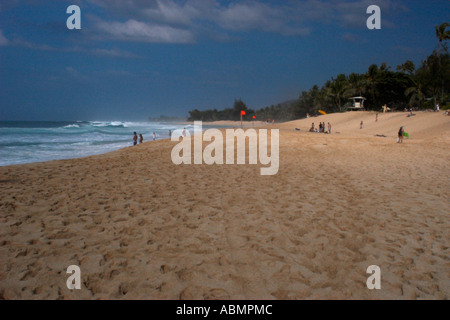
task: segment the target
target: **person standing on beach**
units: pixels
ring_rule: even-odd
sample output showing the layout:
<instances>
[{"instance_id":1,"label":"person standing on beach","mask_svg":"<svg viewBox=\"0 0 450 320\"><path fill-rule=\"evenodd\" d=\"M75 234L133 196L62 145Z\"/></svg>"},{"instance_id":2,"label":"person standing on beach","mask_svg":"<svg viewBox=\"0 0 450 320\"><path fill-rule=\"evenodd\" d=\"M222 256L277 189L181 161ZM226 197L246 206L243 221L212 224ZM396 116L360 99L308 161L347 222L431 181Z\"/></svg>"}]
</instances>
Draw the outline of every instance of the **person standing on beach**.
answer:
<instances>
[{"instance_id":1,"label":"person standing on beach","mask_svg":"<svg viewBox=\"0 0 450 320\"><path fill-rule=\"evenodd\" d=\"M139 144L143 143L143 135L141 134L139 134Z\"/></svg>"},{"instance_id":2,"label":"person standing on beach","mask_svg":"<svg viewBox=\"0 0 450 320\"><path fill-rule=\"evenodd\" d=\"M157 140L156 139L156 134L157 133L153 132L153 141Z\"/></svg>"},{"instance_id":3,"label":"person standing on beach","mask_svg":"<svg viewBox=\"0 0 450 320\"><path fill-rule=\"evenodd\" d=\"M360 129L363 129L363 121L361 121L360 125Z\"/></svg>"},{"instance_id":4,"label":"person standing on beach","mask_svg":"<svg viewBox=\"0 0 450 320\"><path fill-rule=\"evenodd\" d=\"M332 127L329 121L328 124L328 134L331 134L331 131Z\"/></svg>"},{"instance_id":5,"label":"person standing on beach","mask_svg":"<svg viewBox=\"0 0 450 320\"><path fill-rule=\"evenodd\" d=\"M184 128L182 133L184 138L185 136L186 138L186 128Z\"/></svg>"},{"instance_id":6,"label":"person standing on beach","mask_svg":"<svg viewBox=\"0 0 450 320\"><path fill-rule=\"evenodd\" d=\"M171 129L169 129L169 138L171 138L172 134Z\"/></svg>"},{"instance_id":7,"label":"person standing on beach","mask_svg":"<svg viewBox=\"0 0 450 320\"><path fill-rule=\"evenodd\" d=\"M404 126L400 127L398 134L398 141L396 142L400 143L403 143L403 134L404 132L403 127Z\"/></svg>"},{"instance_id":8,"label":"person standing on beach","mask_svg":"<svg viewBox=\"0 0 450 320\"><path fill-rule=\"evenodd\" d=\"M133 139L133 144L134 146L137 145L137 138L138 140L137 134L138 133L134 132Z\"/></svg>"},{"instance_id":9,"label":"person standing on beach","mask_svg":"<svg viewBox=\"0 0 450 320\"><path fill-rule=\"evenodd\" d=\"M378 122L378 112L376 115L376 122Z\"/></svg>"}]
</instances>

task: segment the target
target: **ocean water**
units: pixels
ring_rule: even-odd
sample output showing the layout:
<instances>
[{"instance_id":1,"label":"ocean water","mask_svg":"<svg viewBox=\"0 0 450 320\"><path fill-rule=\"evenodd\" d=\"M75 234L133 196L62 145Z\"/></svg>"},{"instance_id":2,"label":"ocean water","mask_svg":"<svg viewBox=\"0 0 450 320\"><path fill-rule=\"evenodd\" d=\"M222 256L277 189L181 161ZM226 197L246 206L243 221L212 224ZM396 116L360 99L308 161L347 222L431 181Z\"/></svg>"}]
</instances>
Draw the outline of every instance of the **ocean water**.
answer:
<instances>
[{"instance_id":1,"label":"ocean water","mask_svg":"<svg viewBox=\"0 0 450 320\"><path fill-rule=\"evenodd\" d=\"M190 125L182 125L173 123L151 122L91 121L56 122L0 121L0 166L55 160L77 158L105 153L133 145L133 131L143 135L144 142L151 141L155 131L157 140L169 138L169 130L181 129L185 128L193 134L194 127Z\"/></svg>"}]
</instances>

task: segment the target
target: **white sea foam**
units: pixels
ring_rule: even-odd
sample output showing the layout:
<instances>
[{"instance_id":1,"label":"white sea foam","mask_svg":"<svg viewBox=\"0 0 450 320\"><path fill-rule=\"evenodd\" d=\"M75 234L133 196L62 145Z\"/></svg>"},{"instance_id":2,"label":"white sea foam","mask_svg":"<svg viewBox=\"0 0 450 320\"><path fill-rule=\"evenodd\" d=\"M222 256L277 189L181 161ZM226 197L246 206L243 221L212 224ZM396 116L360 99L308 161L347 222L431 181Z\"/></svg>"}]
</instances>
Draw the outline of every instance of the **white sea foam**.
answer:
<instances>
[{"instance_id":1,"label":"white sea foam","mask_svg":"<svg viewBox=\"0 0 450 320\"><path fill-rule=\"evenodd\" d=\"M193 132L194 127L168 123L146 122L100 121L75 121L71 122L51 123L41 122L22 122L12 124L0 121L0 166L63 159L69 159L105 153L133 145L133 131L143 135L145 142L151 141L153 132L156 132L157 140L169 138L169 130L186 129Z\"/></svg>"}]
</instances>

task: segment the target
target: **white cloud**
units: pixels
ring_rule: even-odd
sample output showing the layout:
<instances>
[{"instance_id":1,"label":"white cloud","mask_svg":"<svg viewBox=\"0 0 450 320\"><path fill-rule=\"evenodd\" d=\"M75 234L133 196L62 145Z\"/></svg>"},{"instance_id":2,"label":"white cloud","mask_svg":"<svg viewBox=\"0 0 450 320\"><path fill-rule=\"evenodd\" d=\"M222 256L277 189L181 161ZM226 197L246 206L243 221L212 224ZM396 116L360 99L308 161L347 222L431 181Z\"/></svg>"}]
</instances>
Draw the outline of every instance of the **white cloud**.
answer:
<instances>
[{"instance_id":1,"label":"white cloud","mask_svg":"<svg viewBox=\"0 0 450 320\"><path fill-rule=\"evenodd\" d=\"M169 26L159 25L153 25L131 19L125 22L111 22L101 21L97 23L97 29L113 39L129 41L134 41L156 43L190 43L194 41L193 35L190 31Z\"/></svg>"},{"instance_id":2,"label":"white cloud","mask_svg":"<svg viewBox=\"0 0 450 320\"><path fill-rule=\"evenodd\" d=\"M243 4L231 4L226 8L222 8L219 10L217 19L218 23L223 29L235 31L241 31L258 30L267 32L278 33L284 35L305 35L309 33L309 29L303 26L299 23L300 19L291 18L287 9L283 7L270 6L263 3L253 2L255 3Z\"/></svg>"},{"instance_id":3,"label":"white cloud","mask_svg":"<svg viewBox=\"0 0 450 320\"><path fill-rule=\"evenodd\" d=\"M15 39L9 42L12 46L22 47L34 50L47 51L52 51L65 53L66 52L73 52L105 57L118 58L125 58L130 59L141 58L141 56L128 51L116 49L90 48L82 48L77 46L75 47L59 48L51 46L44 44L38 44L25 41L19 39ZM69 71L68 69L65 70Z\"/></svg>"},{"instance_id":4,"label":"white cloud","mask_svg":"<svg viewBox=\"0 0 450 320\"><path fill-rule=\"evenodd\" d=\"M0 30L0 46L5 46L9 44L9 43L8 39L4 36L2 30Z\"/></svg>"},{"instance_id":5,"label":"white cloud","mask_svg":"<svg viewBox=\"0 0 450 320\"><path fill-rule=\"evenodd\" d=\"M120 50L116 49L102 49L99 48L95 49L87 50L87 52L95 55L102 56L112 57L123 58L140 58L140 56L127 51Z\"/></svg>"},{"instance_id":6,"label":"white cloud","mask_svg":"<svg viewBox=\"0 0 450 320\"><path fill-rule=\"evenodd\" d=\"M68 73L72 75L78 75L78 73L73 67L69 66L65 68Z\"/></svg>"},{"instance_id":7,"label":"white cloud","mask_svg":"<svg viewBox=\"0 0 450 320\"><path fill-rule=\"evenodd\" d=\"M187 43L191 42L200 35L207 35L213 39L222 38L234 38L233 34L250 31L259 31L280 34L284 36L301 36L310 34L312 30L318 30L323 24L330 24L349 29L365 29L367 17L366 10L369 5L376 4L381 7L383 16L382 25L387 28L394 27L392 15L406 12L407 8L401 1L387 0L344 0L340 1L328 0L282 1L247 0L238 1L200 0L85 0L91 3L102 7L110 13L116 21L101 21L98 26L103 35L122 40L149 42L176 43Z\"/></svg>"},{"instance_id":8,"label":"white cloud","mask_svg":"<svg viewBox=\"0 0 450 320\"><path fill-rule=\"evenodd\" d=\"M342 39L348 42L357 42L358 40L356 36L354 34L350 33L345 33L342 37Z\"/></svg>"},{"instance_id":9,"label":"white cloud","mask_svg":"<svg viewBox=\"0 0 450 320\"><path fill-rule=\"evenodd\" d=\"M198 7L193 3L187 3L178 5L173 1L163 1L157 0L157 6L150 8L143 9L142 13L152 21L156 21L163 22L176 25L192 25L194 19L201 17L201 12L204 11L202 7Z\"/></svg>"}]
</instances>

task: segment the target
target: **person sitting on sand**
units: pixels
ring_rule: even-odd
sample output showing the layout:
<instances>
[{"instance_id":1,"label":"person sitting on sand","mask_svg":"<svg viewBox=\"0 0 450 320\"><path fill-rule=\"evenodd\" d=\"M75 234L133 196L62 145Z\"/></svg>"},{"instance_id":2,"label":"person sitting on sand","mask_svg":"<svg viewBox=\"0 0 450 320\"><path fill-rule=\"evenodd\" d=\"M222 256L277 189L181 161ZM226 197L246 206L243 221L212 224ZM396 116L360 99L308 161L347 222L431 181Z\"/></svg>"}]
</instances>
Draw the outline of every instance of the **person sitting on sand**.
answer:
<instances>
[{"instance_id":1,"label":"person sitting on sand","mask_svg":"<svg viewBox=\"0 0 450 320\"><path fill-rule=\"evenodd\" d=\"M138 140L137 134L138 133L134 132L133 139L133 144L134 146L137 145L137 138Z\"/></svg>"},{"instance_id":2,"label":"person sitting on sand","mask_svg":"<svg viewBox=\"0 0 450 320\"><path fill-rule=\"evenodd\" d=\"M404 126L400 127L398 134L398 141L396 142L400 143L403 143L403 135L404 131L403 127Z\"/></svg>"},{"instance_id":3,"label":"person sitting on sand","mask_svg":"<svg viewBox=\"0 0 450 320\"><path fill-rule=\"evenodd\" d=\"M143 143L143 135L141 134L139 134L139 142L140 144Z\"/></svg>"},{"instance_id":4,"label":"person sitting on sand","mask_svg":"<svg viewBox=\"0 0 450 320\"><path fill-rule=\"evenodd\" d=\"M310 129L310 132L315 132L315 125L313 122L312 125Z\"/></svg>"}]
</instances>

